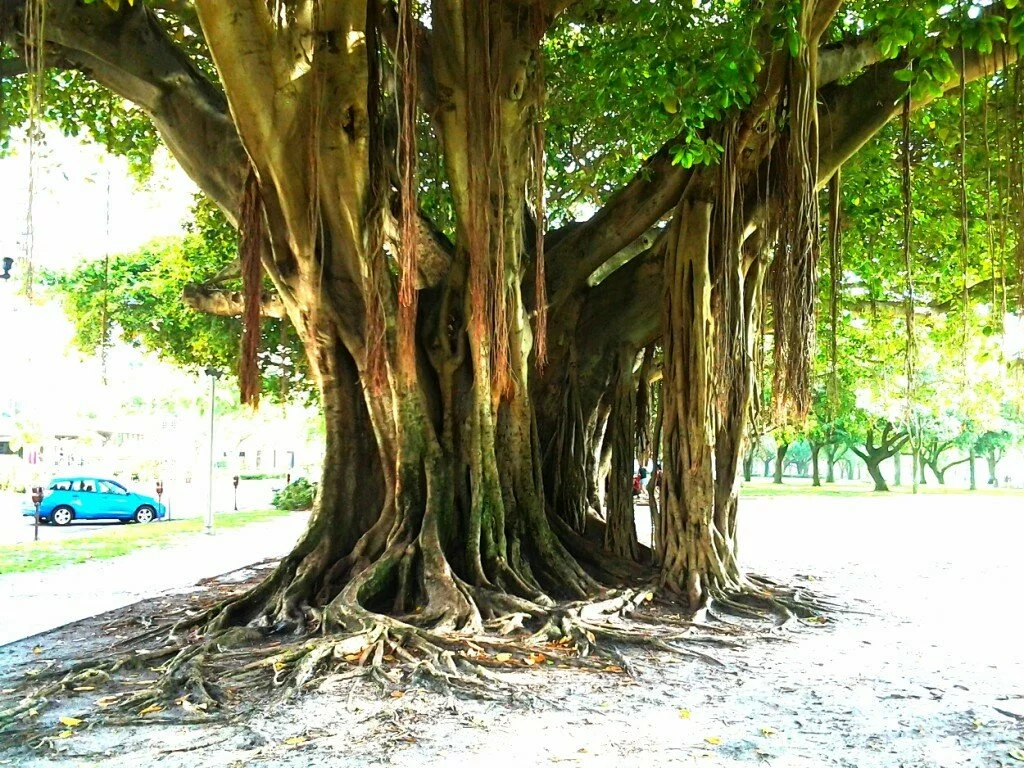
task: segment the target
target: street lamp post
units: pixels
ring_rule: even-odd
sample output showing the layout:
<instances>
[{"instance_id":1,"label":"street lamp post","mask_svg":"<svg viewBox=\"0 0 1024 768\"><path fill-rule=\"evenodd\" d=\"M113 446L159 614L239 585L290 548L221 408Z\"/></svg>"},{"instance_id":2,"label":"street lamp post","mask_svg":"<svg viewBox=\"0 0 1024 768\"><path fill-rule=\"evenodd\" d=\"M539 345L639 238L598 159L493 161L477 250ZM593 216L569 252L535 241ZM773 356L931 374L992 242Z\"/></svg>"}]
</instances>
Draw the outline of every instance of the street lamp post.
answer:
<instances>
[{"instance_id":1,"label":"street lamp post","mask_svg":"<svg viewBox=\"0 0 1024 768\"><path fill-rule=\"evenodd\" d=\"M213 514L213 484L214 462L214 432L215 398L216 381L221 375L221 370L210 366L205 372L210 377L211 383L210 418L209 468L208 481L208 502L205 526L205 533L209 535L213 534L214 519Z\"/></svg>"},{"instance_id":2,"label":"street lamp post","mask_svg":"<svg viewBox=\"0 0 1024 768\"><path fill-rule=\"evenodd\" d=\"M32 489L32 500L35 508L34 523L34 541L38 541L39 533L39 525L40 519L39 512L41 503L43 499L43 488L40 486L34 486Z\"/></svg>"}]
</instances>

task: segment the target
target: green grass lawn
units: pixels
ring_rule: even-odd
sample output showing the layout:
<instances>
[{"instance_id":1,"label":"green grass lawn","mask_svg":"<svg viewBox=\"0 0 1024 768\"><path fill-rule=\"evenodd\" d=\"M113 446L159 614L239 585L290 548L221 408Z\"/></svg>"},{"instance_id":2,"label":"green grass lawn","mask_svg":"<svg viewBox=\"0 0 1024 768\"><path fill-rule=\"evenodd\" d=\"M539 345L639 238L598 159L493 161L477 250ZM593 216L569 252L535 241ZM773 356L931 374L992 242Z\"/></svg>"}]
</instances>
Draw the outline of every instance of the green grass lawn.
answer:
<instances>
[{"instance_id":1,"label":"green grass lawn","mask_svg":"<svg viewBox=\"0 0 1024 768\"><path fill-rule=\"evenodd\" d=\"M751 483L743 483L740 496L747 498L798 495L830 497L874 496L873 484L869 482L861 482L824 484L820 487L812 487L810 478L785 478L782 485L774 485L770 479L754 478ZM934 483L919 486L919 493L929 495L945 495L960 494L1014 496L1024 496L1024 489L994 489L986 486L973 491L957 486L942 486ZM910 484L895 486L890 483L890 494L912 494L912 488ZM877 494L883 496L887 494Z\"/></svg>"},{"instance_id":2,"label":"green grass lawn","mask_svg":"<svg viewBox=\"0 0 1024 768\"><path fill-rule=\"evenodd\" d=\"M142 548L167 546L183 539L186 535L200 532L204 526L201 517L142 525L111 525L108 530L82 537L0 546L0 575L12 573L42 571L92 560L116 558ZM222 513L217 515L215 526L217 530L231 529L291 514L282 510Z\"/></svg>"}]
</instances>

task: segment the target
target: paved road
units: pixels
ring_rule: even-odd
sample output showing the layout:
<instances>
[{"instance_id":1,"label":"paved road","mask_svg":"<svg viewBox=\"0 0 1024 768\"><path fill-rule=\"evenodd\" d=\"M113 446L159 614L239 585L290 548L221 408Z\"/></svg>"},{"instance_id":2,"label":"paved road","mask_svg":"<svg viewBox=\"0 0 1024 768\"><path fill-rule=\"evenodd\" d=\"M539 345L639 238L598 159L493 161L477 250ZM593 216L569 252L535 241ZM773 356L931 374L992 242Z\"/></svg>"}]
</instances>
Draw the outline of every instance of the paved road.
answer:
<instances>
[{"instance_id":1,"label":"paved road","mask_svg":"<svg viewBox=\"0 0 1024 768\"><path fill-rule=\"evenodd\" d=\"M75 621L169 591L187 588L202 579L237 569L268 558L282 556L289 551L305 526L309 513L296 514L221 532L209 536L199 533L182 537L181 543L165 548L146 548L120 558L93 561L39 573L19 573L0 576L0 646Z\"/></svg>"}]
</instances>

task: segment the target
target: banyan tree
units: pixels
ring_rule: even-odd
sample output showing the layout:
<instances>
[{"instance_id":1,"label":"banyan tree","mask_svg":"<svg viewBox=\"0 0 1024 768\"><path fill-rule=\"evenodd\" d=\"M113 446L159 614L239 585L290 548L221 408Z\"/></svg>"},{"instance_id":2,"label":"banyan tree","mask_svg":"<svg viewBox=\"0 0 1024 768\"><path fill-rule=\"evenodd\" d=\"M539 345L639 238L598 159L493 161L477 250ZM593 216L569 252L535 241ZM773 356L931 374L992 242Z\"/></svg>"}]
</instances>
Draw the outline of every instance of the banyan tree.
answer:
<instances>
[{"instance_id":1,"label":"banyan tree","mask_svg":"<svg viewBox=\"0 0 1024 768\"><path fill-rule=\"evenodd\" d=\"M776 599L764 582L745 577L736 556L738 470L758 361L755 339L766 330L773 340L773 409L795 420L808 410L819 256L819 192L857 150L908 105L912 110L1015 65L1021 13L1004 4L822 0L635 3L630 0L1 0L0 10L5 123L75 120L117 136L119 114L151 126L187 174L239 229L242 296L202 285L188 294L195 309L240 315L246 323L239 377L244 401L258 397L256 354L261 313L285 314L302 341L326 420L326 457L315 510L305 534L264 583L209 615L205 632L246 625L267 633L464 632L479 633L512 617L528 628L570 632L559 607L648 579L694 612L710 603ZM664 467L649 547L637 537L631 498L633 458L657 456Z\"/></svg>"}]
</instances>

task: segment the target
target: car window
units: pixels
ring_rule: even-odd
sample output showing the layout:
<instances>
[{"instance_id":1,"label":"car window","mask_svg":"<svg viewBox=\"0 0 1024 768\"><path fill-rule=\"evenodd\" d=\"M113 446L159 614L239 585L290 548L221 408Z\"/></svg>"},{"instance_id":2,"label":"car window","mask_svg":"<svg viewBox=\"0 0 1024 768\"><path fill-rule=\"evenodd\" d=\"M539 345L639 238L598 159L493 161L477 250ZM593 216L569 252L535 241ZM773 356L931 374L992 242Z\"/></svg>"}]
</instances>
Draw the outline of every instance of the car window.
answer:
<instances>
[{"instance_id":1,"label":"car window","mask_svg":"<svg viewBox=\"0 0 1024 768\"><path fill-rule=\"evenodd\" d=\"M72 484L70 480L56 480L50 483L49 489L57 491L65 491L70 490Z\"/></svg>"},{"instance_id":2,"label":"car window","mask_svg":"<svg viewBox=\"0 0 1024 768\"><path fill-rule=\"evenodd\" d=\"M72 480L72 490L80 492L95 492L95 484L93 480L89 479Z\"/></svg>"},{"instance_id":3,"label":"car window","mask_svg":"<svg viewBox=\"0 0 1024 768\"><path fill-rule=\"evenodd\" d=\"M101 481L98 481L99 489L101 493L123 495L127 495L127 490L118 484L108 481Z\"/></svg>"}]
</instances>

